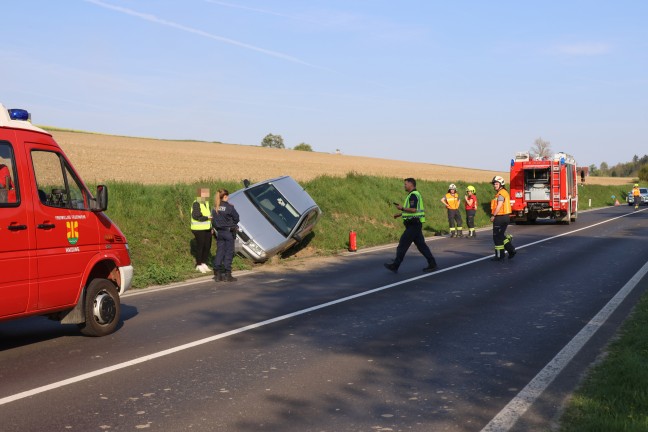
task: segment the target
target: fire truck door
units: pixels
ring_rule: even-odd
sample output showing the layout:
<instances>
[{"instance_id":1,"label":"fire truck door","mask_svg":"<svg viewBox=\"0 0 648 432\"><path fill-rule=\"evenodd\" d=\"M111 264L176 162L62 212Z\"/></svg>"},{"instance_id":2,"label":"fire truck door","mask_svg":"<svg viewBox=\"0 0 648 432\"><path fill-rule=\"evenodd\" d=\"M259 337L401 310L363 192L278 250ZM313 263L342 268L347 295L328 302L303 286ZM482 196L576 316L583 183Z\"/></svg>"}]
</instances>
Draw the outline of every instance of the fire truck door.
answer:
<instances>
[{"instance_id":1,"label":"fire truck door","mask_svg":"<svg viewBox=\"0 0 648 432\"><path fill-rule=\"evenodd\" d=\"M89 197L87 191L78 179L64 157L57 152L39 148L35 146L31 150L31 157L34 169L34 177L35 193L38 198L34 204L34 219L36 226L37 259L39 278L39 295L38 308L43 309L72 304L76 301L81 289L83 273L89 261L98 251L98 229L95 215L89 209Z\"/></svg>"},{"instance_id":2,"label":"fire truck door","mask_svg":"<svg viewBox=\"0 0 648 432\"><path fill-rule=\"evenodd\" d=\"M33 233L33 224L31 224L28 211L29 203L20 192L22 184L16 181L16 176L19 170L16 165L16 159L11 144L6 141L0 141L0 163L6 166L11 182L2 179L0 190L0 317L11 315L23 312L27 309L29 298L30 281L34 276L31 271L30 258L32 247L34 242Z\"/></svg>"}]
</instances>

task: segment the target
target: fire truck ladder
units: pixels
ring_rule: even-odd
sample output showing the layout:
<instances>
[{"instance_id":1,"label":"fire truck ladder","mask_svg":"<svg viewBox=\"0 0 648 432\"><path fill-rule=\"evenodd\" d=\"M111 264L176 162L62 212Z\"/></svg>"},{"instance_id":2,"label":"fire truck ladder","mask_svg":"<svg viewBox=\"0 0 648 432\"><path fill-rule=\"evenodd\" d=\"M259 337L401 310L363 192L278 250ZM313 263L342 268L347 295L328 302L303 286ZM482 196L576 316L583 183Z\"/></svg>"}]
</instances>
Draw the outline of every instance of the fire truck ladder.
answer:
<instances>
[{"instance_id":1,"label":"fire truck ladder","mask_svg":"<svg viewBox=\"0 0 648 432\"><path fill-rule=\"evenodd\" d=\"M560 201L561 193L560 189L561 187L560 175L561 165L559 161L552 161L551 166L551 197L552 207L554 211L561 209L561 199Z\"/></svg>"}]
</instances>

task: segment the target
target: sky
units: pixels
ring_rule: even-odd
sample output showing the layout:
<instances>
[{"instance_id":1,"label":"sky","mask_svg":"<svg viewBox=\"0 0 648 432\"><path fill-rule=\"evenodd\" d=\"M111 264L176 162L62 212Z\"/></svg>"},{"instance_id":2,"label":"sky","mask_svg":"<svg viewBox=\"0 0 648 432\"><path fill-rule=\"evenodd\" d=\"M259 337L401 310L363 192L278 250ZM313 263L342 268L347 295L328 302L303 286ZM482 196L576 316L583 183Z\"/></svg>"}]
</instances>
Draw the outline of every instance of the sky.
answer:
<instances>
[{"instance_id":1,"label":"sky","mask_svg":"<svg viewBox=\"0 0 648 432\"><path fill-rule=\"evenodd\" d=\"M34 0L2 2L3 42L0 46L0 102L8 108L28 108L35 124L118 135L259 145L267 134L281 135L287 149L306 142L314 151L439 164L490 170L506 170L516 152L529 150L538 137L551 143L552 151L572 154L581 166L627 162L648 152L648 2L621 0L499 1L375 0Z\"/></svg>"}]
</instances>

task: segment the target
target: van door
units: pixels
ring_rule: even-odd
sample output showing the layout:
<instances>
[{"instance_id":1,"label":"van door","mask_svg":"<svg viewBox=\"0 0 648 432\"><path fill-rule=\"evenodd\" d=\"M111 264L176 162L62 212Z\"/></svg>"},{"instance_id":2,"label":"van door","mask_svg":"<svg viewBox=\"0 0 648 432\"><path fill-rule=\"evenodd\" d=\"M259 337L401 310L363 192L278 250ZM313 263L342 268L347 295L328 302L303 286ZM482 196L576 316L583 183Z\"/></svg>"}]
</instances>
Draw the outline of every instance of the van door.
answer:
<instances>
[{"instance_id":1,"label":"van door","mask_svg":"<svg viewBox=\"0 0 648 432\"><path fill-rule=\"evenodd\" d=\"M25 312L28 306L29 296L30 280L35 280L30 267L30 257L34 244L34 229L29 217L29 200L22 198L20 183L17 176L19 170L16 164L16 160L12 145L8 141L0 141L0 170L1 174L0 183L0 317L17 314Z\"/></svg>"},{"instance_id":2,"label":"van door","mask_svg":"<svg viewBox=\"0 0 648 432\"><path fill-rule=\"evenodd\" d=\"M34 220L36 227L37 260L39 283L39 294L38 309L45 309L74 304L80 292L83 274L89 262L98 251L99 236L96 216L89 209L90 194L75 173L63 155L49 147L32 144L30 154L34 171L35 196L39 198L34 200Z\"/></svg>"}]
</instances>

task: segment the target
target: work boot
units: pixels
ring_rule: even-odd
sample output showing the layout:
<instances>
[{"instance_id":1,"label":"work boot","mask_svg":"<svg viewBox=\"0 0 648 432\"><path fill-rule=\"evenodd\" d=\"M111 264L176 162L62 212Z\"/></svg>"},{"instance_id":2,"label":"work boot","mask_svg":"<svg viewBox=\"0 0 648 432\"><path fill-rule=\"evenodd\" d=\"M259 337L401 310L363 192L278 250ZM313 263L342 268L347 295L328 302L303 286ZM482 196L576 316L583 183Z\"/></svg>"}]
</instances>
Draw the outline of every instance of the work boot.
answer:
<instances>
[{"instance_id":1,"label":"work boot","mask_svg":"<svg viewBox=\"0 0 648 432\"><path fill-rule=\"evenodd\" d=\"M492 259L491 257L491 261L502 262L504 259L504 250L500 250L499 249L495 250L495 255Z\"/></svg>"},{"instance_id":2,"label":"work boot","mask_svg":"<svg viewBox=\"0 0 648 432\"><path fill-rule=\"evenodd\" d=\"M384 266L386 268L394 273L397 273L398 269L398 266L393 263L385 263Z\"/></svg>"},{"instance_id":3,"label":"work boot","mask_svg":"<svg viewBox=\"0 0 648 432\"><path fill-rule=\"evenodd\" d=\"M423 272L432 272L438 269L438 265L433 261L428 263L428 266L422 269Z\"/></svg>"},{"instance_id":4,"label":"work boot","mask_svg":"<svg viewBox=\"0 0 648 432\"><path fill-rule=\"evenodd\" d=\"M457 237L456 236L456 231L452 230L454 231L451 231L450 237L453 238Z\"/></svg>"},{"instance_id":5,"label":"work boot","mask_svg":"<svg viewBox=\"0 0 648 432\"><path fill-rule=\"evenodd\" d=\"M469 230L469 234L468 236L469 238L474 239L476 238L476 234L475 230L471 230L470 232Z\"/></svg>"},{"instance_id":6,"label":"work boot","mask_svg":"<svg viewBox=\"0 0 648 432\"><path fill-rule=\"evenodd\" d=\"M237 281L237 278L233 277L231 273L231 271L226 271L223 277L223 281L228 282L233 282Z\"/></svg>"},{"instance_id":7,"label":"work boot","mask_svg":"<svg viewBox=\"0 0 648 432\"><path fill-rule=\"evenodd\" d=\"M463 231L459 230L458 232L457 230L457 236L458 238L463 237Z\"/></svg>"},{"instance_id":8,"label":"work boot","mask_svg":"<svg viewBox=\"0 0 648 432\"><path fill-rule=\"evenodd\" d=\"M223 280L223 272L219 270L214 270L214 272L215 278L214 278L216 282L222 282Z\"/></svg>"}]
</instances>

